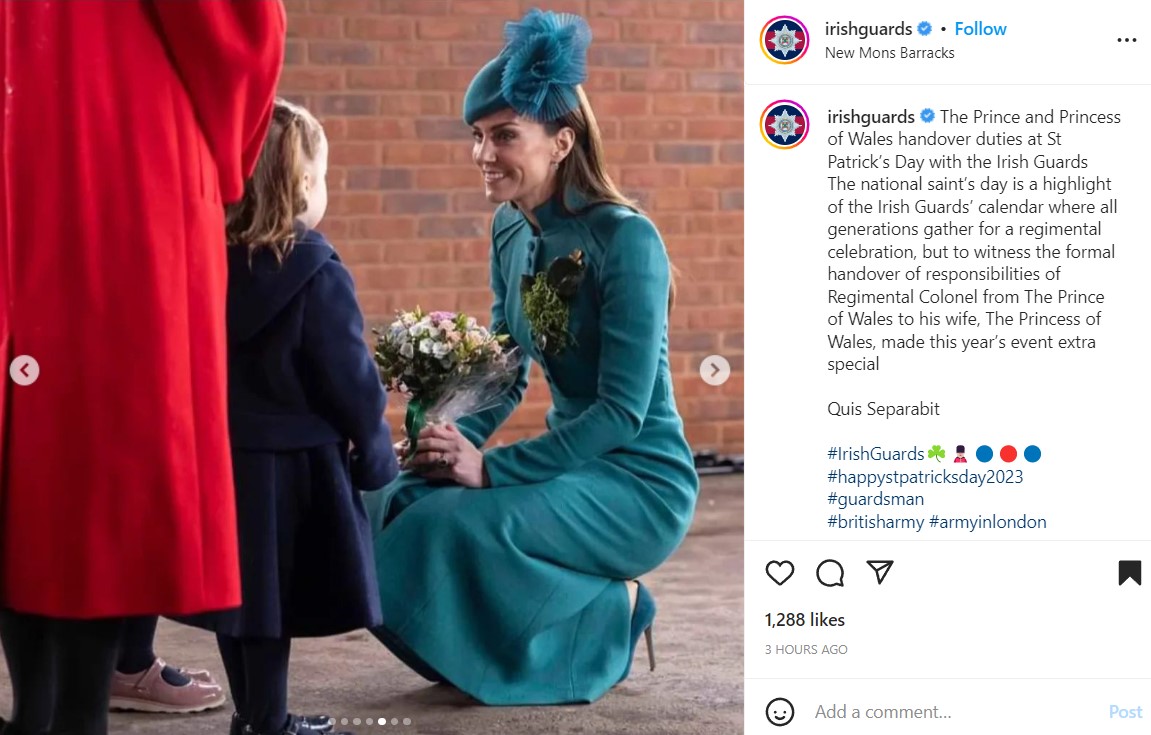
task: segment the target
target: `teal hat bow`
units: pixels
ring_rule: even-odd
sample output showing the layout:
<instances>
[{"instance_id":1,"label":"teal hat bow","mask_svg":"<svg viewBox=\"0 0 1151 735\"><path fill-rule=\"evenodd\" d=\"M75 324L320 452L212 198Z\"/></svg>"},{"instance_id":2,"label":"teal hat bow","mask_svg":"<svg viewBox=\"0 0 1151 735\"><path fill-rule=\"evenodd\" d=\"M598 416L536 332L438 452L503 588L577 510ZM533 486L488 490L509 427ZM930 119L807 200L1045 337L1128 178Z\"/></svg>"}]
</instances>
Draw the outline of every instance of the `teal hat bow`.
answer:
<instances>
[{"instance_id":1,"label":"teal hat bow","mask_svg":"<svg viewBox=\"0 0 1151 735\"><path fill-rule=\"evenodd\" d=\"M540 122L551 122L577 108L580 103L576 87L587 79L586 53L591 41L591 29L583 18L575 14L548 12L532 9L520 21L507 23L505 27L505 46L498 56L483 67L472 80L464 97L463 114L465 122L470 125L493 113L510 107L518 114Z\"/></svg>"}]
</instances>

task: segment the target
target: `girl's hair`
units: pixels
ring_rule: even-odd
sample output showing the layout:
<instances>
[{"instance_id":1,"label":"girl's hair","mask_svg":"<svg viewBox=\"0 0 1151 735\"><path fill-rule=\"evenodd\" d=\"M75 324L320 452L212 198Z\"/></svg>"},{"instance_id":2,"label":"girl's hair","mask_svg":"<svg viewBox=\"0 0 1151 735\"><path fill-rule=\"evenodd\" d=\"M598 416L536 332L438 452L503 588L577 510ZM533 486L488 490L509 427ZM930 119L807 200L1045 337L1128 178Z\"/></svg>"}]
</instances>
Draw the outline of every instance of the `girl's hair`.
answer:
<instances>
[{"instance_id":1,"label":"girl's hair","mask_svg":"<svg viewBox=\"0 0 1151 735\"><path fill-rule=\"evenodd\" d=\"M604 148L599 127L583 88L577 85L576 90L579 100L578 107L554 121L545 124L545 131L552 137L565 127L573 129L575 136L575 144L569 154L560 163L556 174L557 192L564 192L570 189L580 193L587 201L589 207L604 203L610 203L626 207L636 212L641 211L637 204L622 193L614 183L606 170ZM678 270L674 265L670 265L669 311L675 300ZM563 207L571 213L565 198L561 196L560 200Z\"/></svg>"},{"instance_id":2,"label":"girl's hair","mask_svg":"<svg viewBox=\"0 0 1151 735\"><path fill-rule=\"evenodd\" d=\"M246 246L253 255L260 248L270 248L281 262L291 250L295 237L295 219L306 211L307 203L304 188L305 167L316 159L324 140L323 128L313 115L304 107L276 98L268 133L253 176L246 182L242 200L226 208L226 237L229 245Z\"/></svg>"}]
</instances>

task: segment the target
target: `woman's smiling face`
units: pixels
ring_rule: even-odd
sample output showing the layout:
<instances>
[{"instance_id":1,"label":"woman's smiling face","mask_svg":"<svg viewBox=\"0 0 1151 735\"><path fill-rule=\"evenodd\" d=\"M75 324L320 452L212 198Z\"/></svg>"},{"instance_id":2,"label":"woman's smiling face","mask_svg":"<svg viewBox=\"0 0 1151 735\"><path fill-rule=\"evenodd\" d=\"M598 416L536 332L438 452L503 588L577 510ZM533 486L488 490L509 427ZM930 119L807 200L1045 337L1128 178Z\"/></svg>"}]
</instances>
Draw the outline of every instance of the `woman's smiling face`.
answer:
<instances>
[{"instance_id":1,"label":"woman's smiling face","mask_svg":"<svg viewBox=\"0 0 1151 735\"><path fill-rule=\"evenodd\" d=\"M549 198L554 188L556 167L570 148L565 142L563 134L550 135L543 124L519 116L510 108L480 119L472 127L473 141L473 159L483 175L485 194L491 203L514 202L528 212Z\"/></svg>"}]
</instances>

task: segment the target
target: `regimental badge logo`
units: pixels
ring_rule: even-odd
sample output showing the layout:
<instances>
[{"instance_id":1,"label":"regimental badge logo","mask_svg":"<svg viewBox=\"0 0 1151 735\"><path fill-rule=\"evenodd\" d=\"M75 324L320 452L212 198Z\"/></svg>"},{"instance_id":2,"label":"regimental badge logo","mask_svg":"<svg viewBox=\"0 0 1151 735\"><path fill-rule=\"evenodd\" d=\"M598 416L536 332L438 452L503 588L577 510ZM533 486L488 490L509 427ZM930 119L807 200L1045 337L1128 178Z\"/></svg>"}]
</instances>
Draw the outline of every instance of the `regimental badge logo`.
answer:
<instances>
[{"instance_id":1,"label":"regimental badge logo","mask_svg":"<svg viewBox=\"0 0 1151 735\"><path fill-rule=\"evenodd\" d=\"M809 44L809 35L806 26L796 18L789 16L777 16L766 23L760 33L760 46L765 56L771 61L782 64L793 64L805 55Z\"/></svg>"},{"instance_id":2,"label":"regimental badge logo","mask_svg":"<svg viewBox=\"0 0 1151 735\"><path fill-rule=\"evenodd\" d=\"M760 116L759 127L762 137L772 146L779 149L789 149L794 148L804 141L808 133L808 117L806 111L796 102L788 100L781 100L770 103Z\"/></svg>"}]
</instances>

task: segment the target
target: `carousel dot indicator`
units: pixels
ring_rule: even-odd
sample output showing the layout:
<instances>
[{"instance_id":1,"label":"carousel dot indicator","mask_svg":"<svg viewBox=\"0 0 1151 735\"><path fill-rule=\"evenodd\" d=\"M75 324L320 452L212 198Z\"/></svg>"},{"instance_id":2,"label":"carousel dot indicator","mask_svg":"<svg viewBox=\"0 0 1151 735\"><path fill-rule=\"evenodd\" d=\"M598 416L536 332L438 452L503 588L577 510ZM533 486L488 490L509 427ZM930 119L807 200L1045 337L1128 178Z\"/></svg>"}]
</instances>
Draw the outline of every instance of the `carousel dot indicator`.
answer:
<instances>
[{"instance_id":1,"label":"carousel dot indicator","mask_svg":"<svg viewBox=\"0 0 1151 735\"><path fill-rule=\"evenodd\" d=\"M1000 451L1000 458L1005 462L1014 462L1018 455L1018 453L1015 447L1011 445L1004 445Z\"/></svg>"},{"instance_id":2,"label":"carousel dot indicator","mask_svg":"<svg viewBox=\"0 0 1151 735\"><path fill-rule=\"evenodd\" d=\"M1030 445L1024 449L1024 458L1029 462L1037 462L1041 456L1041 451L1039 447L1035 445Z\"/></svg>"},{"instance_id":3,"label":"carousel dot indicator","mask_svg":"<svg viewBox=\"0 0 1151 735\"><path fill-rule=\"evenodd\" d=\"M994 451L989 445L981 445L976 451L976 458L981 462L985 463L991 461L994 456Z\"/></svg>"}]
</instances>

